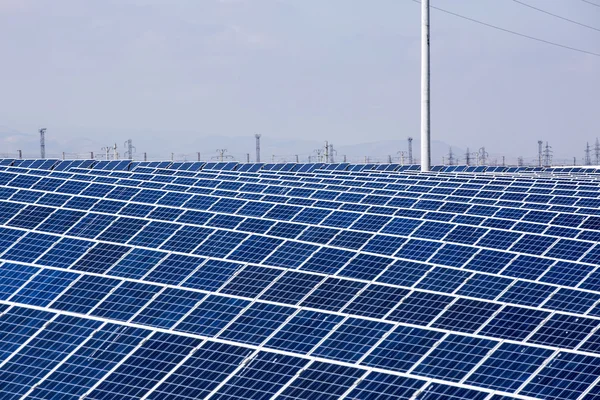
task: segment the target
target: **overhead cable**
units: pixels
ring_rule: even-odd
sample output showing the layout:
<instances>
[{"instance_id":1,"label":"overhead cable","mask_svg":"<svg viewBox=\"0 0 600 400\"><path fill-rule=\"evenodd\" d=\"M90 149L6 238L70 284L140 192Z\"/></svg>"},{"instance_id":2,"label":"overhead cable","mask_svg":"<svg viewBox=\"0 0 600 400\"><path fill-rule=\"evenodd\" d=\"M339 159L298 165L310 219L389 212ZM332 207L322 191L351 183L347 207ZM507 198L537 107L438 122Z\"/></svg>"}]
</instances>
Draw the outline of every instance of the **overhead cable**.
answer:
<instances>
[{"instance_id":1,"label":"overhead cable","mask_svg":"<svg viewBox=\"0 0 600 400\"><path fill-rule=\"evenodd\" d=\"M586 3L590 4L597 7L600 7L600 4L595 3L587 0L580 0Z\"/></svg>"},{"instance_id":2,"label":"overhead cable","mask_svg":"<svg viewBox=\"0 0 600 400\"><path fill-rule=\"evenodd\" d=\"M437 7L431 5L431 8L475 23L507 33L539 42L551 45L565 49L594 56L596 57L600 57L600 53L597 53L561 44L543 39L524 34L511 30L494 25L484 22L447 10ZM411 0L417 3L421 2L418 0Z\"/></svg>"},{"instance_id":3,"label":"overhead cable","mask_svg":"<svg viewBox=\"0 0 600 400\"><path fill-rule=\"evenodd\" d=\"M512 0L515 2L524 6L532 9L546 14L565 21L590 29L600 32L600 29L595 27L578 22L561 16L544 10L518 0Z\"/></svg>"}]
</instances>

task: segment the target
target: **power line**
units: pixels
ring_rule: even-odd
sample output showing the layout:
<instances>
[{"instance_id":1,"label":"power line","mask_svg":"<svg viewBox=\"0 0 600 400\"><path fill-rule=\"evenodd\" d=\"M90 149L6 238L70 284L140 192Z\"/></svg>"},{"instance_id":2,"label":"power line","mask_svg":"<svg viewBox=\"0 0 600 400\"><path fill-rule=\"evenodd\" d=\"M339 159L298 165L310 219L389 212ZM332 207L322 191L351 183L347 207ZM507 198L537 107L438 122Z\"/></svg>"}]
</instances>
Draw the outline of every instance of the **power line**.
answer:
<instances>
[{"instance_id":1,"label":"power line","mask_svg":"<svg viewBox=\"0 0 600 400\"><path fill-rule=\"evenodd\" d=\"M600 4L595 3L587 0L580 0L586 3L590 4L597 7L600 7Z\"/></svg>"},{"instance_id":2,"label":"power line","mask_svg":"<svg viewBox=\"0 0 600 400\"><path fill-rule=\"evenodd\" d=\"M515 2L524 6L532 9L546 14L554 17L574 24L590 29L600 32L600 29L569 19L553 13L544 10L525 3L518 0L512 0Z\"/></svg>"},{"instance_id":3,"label":"power line","mask_svg":"<svg viewBox=\"0 0 600 400\"><path fill-rule=\"evenodd\" d=\"M478 24L508 33L535 41L540 42L558 47L565 49L598 57L600 57L600 53L596 53L581 49L568 46L545 40L500 27L487 23L446 10L435 6L431 6L431 8ZM421 2L418 0L411 0L417 3Z\"/></svg>"}]
</instances>

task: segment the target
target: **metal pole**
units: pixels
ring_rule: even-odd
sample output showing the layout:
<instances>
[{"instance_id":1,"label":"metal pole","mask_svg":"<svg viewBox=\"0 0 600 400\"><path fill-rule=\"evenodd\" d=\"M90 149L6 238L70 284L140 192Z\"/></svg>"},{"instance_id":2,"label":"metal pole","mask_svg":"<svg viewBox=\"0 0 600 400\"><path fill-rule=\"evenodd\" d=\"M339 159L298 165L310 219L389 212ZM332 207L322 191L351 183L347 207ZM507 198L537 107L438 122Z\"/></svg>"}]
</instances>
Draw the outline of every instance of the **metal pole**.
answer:
<instances>
[{"instance_id":1,"label":"metal pole","mask_svg":"<svg viewBox=\"0 0 600 400\"><path fill-rule=\"evenodd\" d=\"M421 52L421 65L422 69L421 74L421 171L426 172L430 171L431 158L430 137L430 18L429 14L430 8L429 0L422 0L422 28L421 43L422 47Z\"/></svg>"},{"instance_id":2,"label":"metal pole","mask_svg":"<svg viewBox=\"0 0 600 400\"><path fill-rule=\"evenodd\" d=\"M22 157L22 150L17 150L18 152L18 159L20 159L21 161Z\"/></svg>"},{"instance_id":3,"label":"metal pole","mask_svg":"<svg viewBox=\"0 0 600 400\"><path fill-rule=\"evenodd\" d=\"M39 130L40 136L40 153L41 159L45 159L46 155L45 148L45 134L46 128L43 128Z\"/></svg>"},{"instance_id":4,"label":"metal pole","mask_svg":"<svg viewBox=\"0 0 600 400\"><path fill-rule=\"evenodd\" d=\"M201 153L199 152L197 152L197 161L201 161Z\"/></svg>"}]
</instances>

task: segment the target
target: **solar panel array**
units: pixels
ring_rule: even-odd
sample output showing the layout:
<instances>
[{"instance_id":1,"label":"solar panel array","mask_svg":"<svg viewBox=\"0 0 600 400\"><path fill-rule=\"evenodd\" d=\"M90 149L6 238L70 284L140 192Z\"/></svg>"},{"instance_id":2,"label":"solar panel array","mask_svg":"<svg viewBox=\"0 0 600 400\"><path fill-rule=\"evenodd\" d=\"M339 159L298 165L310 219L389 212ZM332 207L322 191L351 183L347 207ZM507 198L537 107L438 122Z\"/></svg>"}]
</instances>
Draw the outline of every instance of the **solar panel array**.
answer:
<instances>
[{"instance_id":1,"label":"solar panel array","mask_svg":"<svg viewBox=\"0 0 600 400\"><path fill-rule=\"evenodd\" d=\"M341 399L600 399L600 183L594 169L437 167L433 173L421 174L415 166L328 164L157 163L33 160L1 160L0 171L0 397L4 399L172 399Z\"/></svg>"}]
</instances>

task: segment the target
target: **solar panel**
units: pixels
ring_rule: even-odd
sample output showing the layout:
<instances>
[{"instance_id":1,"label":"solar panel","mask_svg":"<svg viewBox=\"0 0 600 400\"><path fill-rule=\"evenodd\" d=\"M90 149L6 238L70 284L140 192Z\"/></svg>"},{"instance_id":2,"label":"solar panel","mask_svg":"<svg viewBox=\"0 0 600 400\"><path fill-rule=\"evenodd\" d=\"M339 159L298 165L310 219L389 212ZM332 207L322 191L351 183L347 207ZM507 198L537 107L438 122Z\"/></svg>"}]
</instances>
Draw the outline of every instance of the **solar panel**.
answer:
<instances>
[{"instance_id":1,"label":"solar panel","mask_svg":"<svg viewBox=\"0 0 600 400\"><path fill-rule=\"evenodd\" d=\"M424 175L415 166L330 164L149 163L74 161L0 161L0 329L0 393L6 398L279 398L592 399L600 389L600 267L597 206L598 184L596 172L493 168L439 167Z\"/></svg>"}]
</instances>

